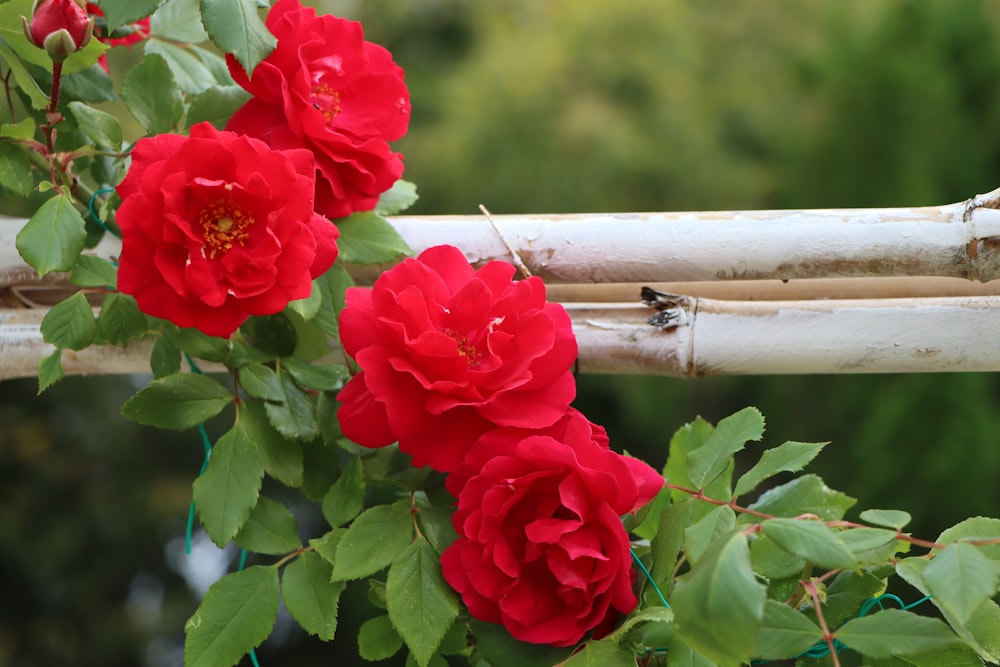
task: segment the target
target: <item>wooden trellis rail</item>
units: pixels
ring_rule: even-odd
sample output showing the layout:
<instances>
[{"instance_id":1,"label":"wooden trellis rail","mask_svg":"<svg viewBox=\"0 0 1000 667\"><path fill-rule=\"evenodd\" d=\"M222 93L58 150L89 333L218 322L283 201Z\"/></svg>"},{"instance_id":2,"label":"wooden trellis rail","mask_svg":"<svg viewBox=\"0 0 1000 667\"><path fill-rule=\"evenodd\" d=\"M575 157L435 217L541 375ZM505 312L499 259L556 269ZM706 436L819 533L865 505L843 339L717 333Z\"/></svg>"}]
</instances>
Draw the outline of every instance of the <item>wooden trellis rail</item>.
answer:
<instances>
[{"instance_id":1,"label":"wooden trellis rail","mask_svg":"<svg viewBox=\"0 0 1000 667\"><path fill-rule=\"evenodd\" d=\"M1000 194L999 190L955 204L918 208L498 216L400 216L391 221L415 252L443 243L457 245L475 265L495 258L510 259L509 244L531 272L546 279L551 298L567 305L580 343L580 372L663 374L683 377L728 374L1000 371L1000 279L1000 245ZM61 275L40 280L17 256L13 241L24 220L0 220L0 379L33 376L38 360L51 352L38 332L47 292L66 290ZM98 348L63 355L67 373L123 373L148 371L148 343L138 342L126 349ZM670 328L662 329L647 323L653 309L638 302L641 284L679 294ZM370 283L384 267L347 266L359 284ZM91 252L114 258L119 246L109 238Z\"/></svg>"}]
</instances>

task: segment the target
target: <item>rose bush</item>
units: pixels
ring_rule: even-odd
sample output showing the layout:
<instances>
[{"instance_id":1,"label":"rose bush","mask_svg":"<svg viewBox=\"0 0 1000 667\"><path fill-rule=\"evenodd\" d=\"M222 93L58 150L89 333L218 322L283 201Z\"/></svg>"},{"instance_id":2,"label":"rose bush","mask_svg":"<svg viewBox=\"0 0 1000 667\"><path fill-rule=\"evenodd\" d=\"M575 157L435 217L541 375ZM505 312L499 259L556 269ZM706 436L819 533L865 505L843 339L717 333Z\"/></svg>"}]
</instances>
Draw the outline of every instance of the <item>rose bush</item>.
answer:
<instances>
[{"instance_id":1,"label":"rose bush","mask_svg":"<svg viewBox=\"0 0 1000 667\"><path fill-rule=\"evenodd\" d=\"M460 250L450 245L430 249L382 274L371 290L351 287L346 294L346 307L340 315L341 340L346 352L354 357L361 369L343 388L337 397L343 404L338 414L344 434L363 446L382 447L398 440L400 448L413 456L413 464L447 472L457 467L474 440L496 425L526 428L545 428L563 417L576 392L571 366L578 353L569 315L561 305L546 302L545 286L538 277L513 282L514 266L496 260L475 271Z\"/></svg>"},{"instance_id":2,"label":"rose bush","mask_svg":"<svg viewBox=\"0 0 1000 667\"><path fill-rule=\"evenodd\" d=\"M409 96L401 69L384 47L365 41L361 24L328 15L317 16L314 9L302 7L297 0L279 0L267 15L267 26L277 39L277 48L249 76L233 56L227 58L234 80L254 96L229 119L226 129L262 139L276 149L307 148L314 152L318 174L316 185L316 210L332 219L375 208L380 194L390 188L403 172L402 156L392 151L388 142L401 138L407 130L410 114Z\"/></svg>"},{"instance_id":3,"label":"rose bush","mask_svg":"<svg viewBox=\"0 0 1000 667\"><path fill-rule=\"evenodd\" d=\"M327 270L337 257L337 227L313 212L314 167L311 155L303 150L276 151L256 139L218 131L206 122L191 127L190 136L163 134L139 140L132 154L132 165L117 191L123 200L116 217L122 233L122 247L118 277L118 290L133 295L143 312L216 336L228 337L250 316L279 313L290 301L310 296L313 278Z\"/></svg>"},{"instance_id":4,"label":"rose bush","mask_svg":"<svg viewBox=\"0 0 1000 667\"><path fill-rule=\"evenodd\" d=\"M527 642L567 646L575 643L610 614L629 613L637 602L632 590L630 542L619 515L634 511L651 500L664 483L662 476L646 464L608 450L606 433L573 409L554 425L544 430L497 429L484 434L469 451L467 458L448 476L446 487L458 500L452 523L460 536L441 556L444 577L460 594L471 615L482 620L503 624L514 637Z\"/></svg>"}]
</instances>

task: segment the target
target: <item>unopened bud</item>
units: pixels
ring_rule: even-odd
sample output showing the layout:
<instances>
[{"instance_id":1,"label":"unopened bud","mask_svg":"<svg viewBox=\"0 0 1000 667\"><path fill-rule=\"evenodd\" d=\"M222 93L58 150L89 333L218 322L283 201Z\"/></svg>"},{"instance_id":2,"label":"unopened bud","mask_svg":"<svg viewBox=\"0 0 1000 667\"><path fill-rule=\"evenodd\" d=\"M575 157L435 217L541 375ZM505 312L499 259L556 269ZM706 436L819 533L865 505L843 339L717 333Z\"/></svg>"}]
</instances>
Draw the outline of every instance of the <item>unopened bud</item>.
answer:
<instances>
[{"instance_id":1,"label":"unopened bud","mask_svg":"<svg viewBox=\"0 0 1000 667\"><path fill-rule=\"evenodd\" d=\"M85 2L73 0L35 0L30 22L22 17L25 34L30 42L46 51L53 61L61 61L87 44L92 36L95 21L87 14Z\"/></svg>"}]
</instances>

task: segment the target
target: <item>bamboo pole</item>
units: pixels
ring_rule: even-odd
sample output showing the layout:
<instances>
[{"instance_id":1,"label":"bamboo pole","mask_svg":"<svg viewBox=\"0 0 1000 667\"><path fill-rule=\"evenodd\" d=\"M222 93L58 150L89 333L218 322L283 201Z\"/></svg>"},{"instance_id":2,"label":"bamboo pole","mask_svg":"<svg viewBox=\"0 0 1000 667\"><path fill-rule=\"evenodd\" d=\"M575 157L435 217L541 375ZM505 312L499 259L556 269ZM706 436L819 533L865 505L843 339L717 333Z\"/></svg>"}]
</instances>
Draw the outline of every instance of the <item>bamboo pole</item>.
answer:
<instances>
[{"instance_id":1,"label":"bamboo pole","mask_svg":"<svg viewBox=\"0 0 1000 667\"><path fill-rule=\"evenodd\" d=\"M510 246L533 273L548 279L551 299L566 303L580 344L581 372L661 374L682 377L729 374L845 373L1000 370L1000 347L993 341L1000 328L1000 283L984 284L1000 274L1000 194L999 190L953 205L917 208L747 212L497 216L491 221L479 216L396 217L392 222L416 253L443 242L459 246L474 264L510 256ZM13 309L0 307L0 379L35 376L38 361L52 352L37 330L46 307ZM13 241L24 220L0 218L0 285L16 303L43 304L46 290L66 290L62 275L39 280L17 257ZM148 373L148 342L141 341L126 348L96 348L63 354L68 374ZM675 318L665 330L648 324L652 309L638 304L638 289L643 283L686 295L676 303ZM107 239L90 252L111 259L121 250L115 239ZM363 285L386 267L348 267Z\"/></svg>"},{"instance_id":2,"label":"bamboo pole","mask_svg":"<svg viewBox=\"0 0 1000 667\"><path fill-rule=\"evenodd\" d=\"M1000 371L1000 348L995 341L1000 328L1000 296L916 299L828 300L757 302L739 302L689 297L680 300L676 325L664 330L650 324L649 319L656 311L646 306L620 303L566 303L580 348L578 367L582 373L614 373L694 377L729 375ZM43 342L38 327L46 309L27 309L20 311L0 311L0 380L36 375L37 362L55 349ZM65 351L63 359L67 374L149 373L150 340L130 344L128 348L94 347L78 352ZM332 350L330 359L340 359L340 349Z\"/></svg>"},{"instance_id":3,"label":"bamboo pole","mask_svg":"<svg viewBox=\"0 0 1000 667\"><path fill-rule=\"evenodd\" d=\"M908 208L552 215L497 215L492 222L484 216L397 216L391 222L416 253L438 244L455 244L477 265L496 258L509 259L508 242L532 272L550 283L632 283L905 276L939 276L986 282L1000 275L1000 189L962 202L943 206ZM0 218L0 286L23 284L29 275L14 248L14 237L25 221ZM347 266L361 284L370 284L387 266ZM106 239L93 253L109 258L119 251L114 239Z\"/></svg>"}]
</instances>

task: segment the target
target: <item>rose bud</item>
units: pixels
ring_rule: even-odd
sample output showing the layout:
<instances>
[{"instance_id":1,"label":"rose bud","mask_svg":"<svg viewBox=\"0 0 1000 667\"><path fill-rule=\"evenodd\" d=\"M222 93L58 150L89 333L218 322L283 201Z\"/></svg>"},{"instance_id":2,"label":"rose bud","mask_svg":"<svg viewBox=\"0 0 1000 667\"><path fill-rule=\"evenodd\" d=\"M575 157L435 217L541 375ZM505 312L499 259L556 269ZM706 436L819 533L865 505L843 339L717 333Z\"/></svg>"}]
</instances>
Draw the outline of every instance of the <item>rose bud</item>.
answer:
<instances>
[{"instance_id":1,"label":"rose bud","mask_svg":"<svg viewBox=\"0 0 1000 667\"><path fill-rule=\"evenodd\" d=\"M32 10L32 16L30 23L22 17L25 34L30 42L46 51L53 61L60 62L71 54L84 47L90 40L94 26L94 19L89 17L84 0L35 0Z\"/></svg>"}]
</instances>

